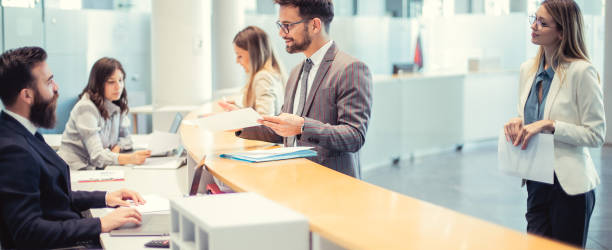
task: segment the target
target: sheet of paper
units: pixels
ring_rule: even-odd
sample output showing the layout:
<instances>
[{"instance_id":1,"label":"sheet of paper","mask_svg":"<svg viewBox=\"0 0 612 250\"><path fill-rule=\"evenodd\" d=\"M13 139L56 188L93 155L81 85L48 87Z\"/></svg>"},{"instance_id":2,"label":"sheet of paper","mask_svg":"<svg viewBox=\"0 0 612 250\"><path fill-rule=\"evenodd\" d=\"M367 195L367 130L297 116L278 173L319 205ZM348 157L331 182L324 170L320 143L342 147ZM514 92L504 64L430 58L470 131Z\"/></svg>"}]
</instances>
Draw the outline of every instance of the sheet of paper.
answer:
<instances>
[{"instance_id":1,"label":"sheet of paper","mask_svg":"<svg viewBox=\"0 0 612 250\"><path fill-rule=\"evenodd\" d=\"M124 181L124 170L87 170L85 171L71 171L70 175L72 183L81 182L92 182L115 181Z\"/></svg>"},{"instance_id":2,"label":"sheet of paper","mask_svg":"<svg viewBox=\"0 0 612 250\"><path fill-rule=\"evenodd\" d=\"M148 213L170 211L169 200L164 198L163 198L158 195L152 194L148 194L150 195L143 195L143 197L146 202L145 204L141 205L132 205L131 207L136 208L141 214Z\"/></svg>"},{"instance_id":3,"label":"sheet of paper","mask_svg":"<svg viewBox=\"0 0 612 250\"><path fill-rule=\"evenodd\" d=\"M314 147L281 147L273 149L256 150L233 153L233 155L237 155L250 157L255 158L264 158L272 156L288 154L304 150L312 149Z\"/></svg>"},{"instance_id":4,"label":"sheet of paper","mask_svg":"<svg viewBox=\"0 0 612 250\"><path fill-rule=\"evenodd\" d=\"M151 155L157 155L164 154L175 149L179 147L180 143L179 135L174 133L164 132L159 131L155 131L149 135L148 145L148 149L151 150Z\"/></svg>"},{"instance_id":5,"label":"sheet of paper","mask_svg":"<svg viewBox=\"0 0 612 250\"><path fill-rule=\"evenodd\" d=\"M147 158L144 164L140 165L136 165L132 168L137 169L175 169L180 167L185 160L185 158L183 157L179 157L173 156L175 157L163 157Z\"/></svg>"},{"instance_id":6,"label":"sheet of paper","mask_svg":"<svg viewBox=\"0 0 612 250\"><path fill-rule=\"evenodd\" d=\"M500 171L510 175L516 176L524 179L552 184L554 179L554 140L552 134L539 134L532 137L526 149L522 150L520 146L515 147L511 142L506 141L503 129L499 135L498 144L498 164Z\"/></svg>"},{"instance_id":7,"label":"sheet of paper","mask_svg":"<svg viewBox=\"0 0 612 250\"><path fill-rule=\"evenodd\" d=\"M228 130L239 129L247 127L258 126L257 120L262 119L261 115L251 108L246 108L228 112L223 112L209 116L197 119L197 123L200 128L211 131L221 131Z\"/></svg>"}]
</instances>

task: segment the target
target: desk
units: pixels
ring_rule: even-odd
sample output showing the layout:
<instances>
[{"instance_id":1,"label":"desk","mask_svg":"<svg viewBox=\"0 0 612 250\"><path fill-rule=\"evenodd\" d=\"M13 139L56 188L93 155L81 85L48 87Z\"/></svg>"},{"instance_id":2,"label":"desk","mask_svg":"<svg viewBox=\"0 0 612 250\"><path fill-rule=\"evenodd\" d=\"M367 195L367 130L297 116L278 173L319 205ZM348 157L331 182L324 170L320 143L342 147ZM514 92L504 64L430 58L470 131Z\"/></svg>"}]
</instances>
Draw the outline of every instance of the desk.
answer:
<instances>
[{"instance_id":1,"label":"desk","mask_svg":"<svg viewBox=\"0 0 612 250\"><path fill-rule=\"evenodd\" d=\"M192 159L201 159L207 154L206 161L209 171L216 177L237 191L247 191L257 193L305 215L309 220L312 233L347 249L494 249L568 249L569 247L550 240L509 229L438 206L390 191L347 176L305 159L297 159L255 164L219 158L219 153L243 150L261 147L263 143L236 138L232 133L223 132L214 134L200 131L197 127L184 125L180 129L181 138ZM188 115L186 119L191 119L203 111L196 110Z\"/></svg>"},{"instance_id":2,"label":"desk","mask_svg":"<svg viewBox=\"0 0 612 250\"><path fill-rule=\"evenodd\" d=\"M189 180L188 176L193 164L206 155L206 163L210 172L235 190L254 192L305 215L309 220L314 245L317 241L330 242L341 247L351 249L561 249L572 249L557 242L515 231L438 206L384 189L339 173L305 159L296 159L255 164L219 158L219 153L259 148L270 145L267 143L240 139L227 132L214 133L204 132L193 126L183 125L180 129L181 137L191 159L189 168L183 167L176 170L133 170L129 167L116 167L110 169L125 169L125 182L74 184L75 190L113 190L124 187L130 188L145 194L155 193L167 198L176 197L186 193ZM103 233L100 240L106 249L141 248L145 242L156 237L111 237ZM210 110L197 110L187 115L188 120ZM97 209L92 213L98 217Z\"/></svg>"},{"instance_id":3,"label":"desk","mask_svg":"<svg viewBox=\"0 0 612 250\"><path fill-rule=\"evenodd\" d=\"M138 191L142 194L156 194L162 197L170 199L181 197L187 193L187 187L189 182L187 179L187 167L182 167L175 170L158 170L134 169L130 166L112 166L105 168L109 170L123 170L125 174L125 181L107 182L72 183L73 190L80 190L91 191L100 190L113 191L123 188L127 188ZM151 249L143 247L145 243L151 240L160 239L160 237L112 237L107 233L103 233L100 236L101 245L106 249ZM107 209L91 209L92 216L97 217L102 217L107 213Z\"/></svg>"},{"instance_id":4,"label":"desk","mask_svg":"<svg viewBox=\"0 0 612 250\"><path fill-rule=\"evenodd\" d=\"M188 178L188 171L187 167L169 170L151 169L135 169L131 166L108 166L106 170L123 170L125 174L125 181L107 182L72 183L72 190L97 191L95 190L114 191L123 188L127 188L138 191L142 194L156 194L162 197L169 199L180 197L188 193L187 188L191 182ZM158 239L161 237L112 237L107 233L100 234L100 240L104 249L152 249L150 248L145 248L144 244L149 241L154 239ZM146 135L131 135L135 145L146 143ZM90 209L92 216L97 217L102 217L107 213L107 209Z\"/></svg>"}]
</instances>

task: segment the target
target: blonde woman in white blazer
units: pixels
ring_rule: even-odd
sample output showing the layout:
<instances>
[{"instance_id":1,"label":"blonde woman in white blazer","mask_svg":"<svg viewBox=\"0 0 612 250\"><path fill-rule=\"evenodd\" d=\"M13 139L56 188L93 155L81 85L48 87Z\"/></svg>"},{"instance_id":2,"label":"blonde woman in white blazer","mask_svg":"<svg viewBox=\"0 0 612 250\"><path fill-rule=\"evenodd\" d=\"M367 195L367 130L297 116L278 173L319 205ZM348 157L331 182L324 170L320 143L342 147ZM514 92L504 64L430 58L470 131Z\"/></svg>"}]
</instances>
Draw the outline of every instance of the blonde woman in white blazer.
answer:
<instances>
[{"instance_id":1,"label":"blonde woman in white blazer","mask_svg":"<svg viewBox=\"0 0 612 250\"><path fill-rule=\"evenodd\" d=\"M242 107L250 107L262 115L279 115L283 103L284 91L283 76L279 61L277 60L267 35L261 28L254 26L248 26L236 34L233 41L234 49L236 56L236 62L241 65L247 74L248 80L242 90L242 103L238 104L235 100L221 101L217 103L226 111L230 111L238 109Z\"/></svg>"},{"instance_id":2,"label":"blonde woman in white blazer","mask_svg":"<svg viewBox=\"0 0 612 250\"><path fill-rule=\"evenodd\" d=\"M595 204L594 189L600 181L591 158L588 148L602 146L606 132L602 88L599 75L589 61L583 37L583 19L579 8L573 0L546 0L541 4L535 16L530 17L533 43L540 46L537 56L521 65L519 94L518 117L511 119L504 127L507 140L513 142L515 146L525 148L533 136L539 133L552 133L554 137L555 156L554 167L554 185L533 181L526 181L528 194L526 219L528 232L540 235L581 247L586 245L589 221Z\"/></svg>"}]
</instances>

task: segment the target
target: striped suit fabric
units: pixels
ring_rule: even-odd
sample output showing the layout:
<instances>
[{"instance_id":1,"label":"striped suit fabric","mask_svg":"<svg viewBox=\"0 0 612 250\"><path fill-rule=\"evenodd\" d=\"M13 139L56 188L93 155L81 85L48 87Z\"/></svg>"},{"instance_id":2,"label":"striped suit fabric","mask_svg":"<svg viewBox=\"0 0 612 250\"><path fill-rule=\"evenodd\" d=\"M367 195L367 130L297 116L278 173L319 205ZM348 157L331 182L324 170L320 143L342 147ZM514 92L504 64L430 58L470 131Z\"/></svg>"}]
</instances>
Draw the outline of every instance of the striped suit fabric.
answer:
<instances>
[{"instance_id":1,"label":"striped suit fabric","mask_svg":"<svg viewBox=\"0 0 612 250\"><path fill-rule=\"evenodd\" d=\"M367 128L372 106L372 76L368 67L362 62L339 50L334 43L327 51L316 74L315 79L309 91L302 115L305 119L303 134L297 136L297 146L312 146L317 151L318 155L309 159L329 168L354 177L360 178L360 168L359 151L365 142ZM263 126L244 128L237 136L246 139L259 140L277 143L282 143L286 146L290 146L287 139L276 134L270 128ZM284 103L281 109L282 113L292 113L298 83L304 62L293 68L286 86Z\"/></svg>"}]
</instances>

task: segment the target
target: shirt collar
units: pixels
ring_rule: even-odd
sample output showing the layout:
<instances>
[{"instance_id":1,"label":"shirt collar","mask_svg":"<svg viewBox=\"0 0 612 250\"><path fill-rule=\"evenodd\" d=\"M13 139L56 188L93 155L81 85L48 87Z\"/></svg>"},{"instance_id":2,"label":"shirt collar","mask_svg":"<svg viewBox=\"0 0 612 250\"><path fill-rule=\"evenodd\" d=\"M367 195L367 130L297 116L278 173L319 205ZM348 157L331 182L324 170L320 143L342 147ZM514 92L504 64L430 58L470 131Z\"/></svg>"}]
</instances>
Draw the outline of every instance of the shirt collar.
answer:
<instances>
[{"instance_id":1,"label":"shirt collar","mask_svg":"<svg viewBox=\"0 0 612 250\"><path fill-rule=\"evenodd\" d=\"M330 40L324 45L315 52L310 58L313 64L313 66L316 66L320 64L329 48L330 48L333 42L333 40Z\"/></svg>"},{"instance_id":2,"label":"shirt collar","mask_svg":"<svg viewBox=\"0 0 612 250\"><path fill-rule=\"evenodd\" d=\"M4 113L5 112L9 115L15 119L20 123L33 135L35 134L38 128L28 119L7 109L4 109Z\"/></svg>"},{"instance_id":3,"label":"shirt collar","mask_svg":"<svg viewBox=\"0 0 612 250\"><path fill-rule=\"evenodd\" d=\"M541 74L545 73L545 74L549 79L553 79L555 72L553 67L549 67L549 68L545 70L544 67L544 62L543 59L539 66L537 75L540 76L540 75L544 76Z\"/></svg>"},{"instance_id":4,"label":"shirt collar","mask_svg":"<svg viewBox=\"0 0 612 250\"><path fill-rule=\"evenodd\" d=\"M120 108L119 106L115 104L111 101L107 99L105 99L104 102L105 107L108 112L109 116L112 115L117 112L120 112Z\"/></svg>"}]
</instances>

